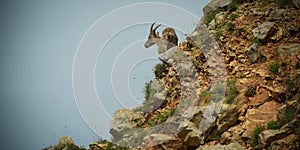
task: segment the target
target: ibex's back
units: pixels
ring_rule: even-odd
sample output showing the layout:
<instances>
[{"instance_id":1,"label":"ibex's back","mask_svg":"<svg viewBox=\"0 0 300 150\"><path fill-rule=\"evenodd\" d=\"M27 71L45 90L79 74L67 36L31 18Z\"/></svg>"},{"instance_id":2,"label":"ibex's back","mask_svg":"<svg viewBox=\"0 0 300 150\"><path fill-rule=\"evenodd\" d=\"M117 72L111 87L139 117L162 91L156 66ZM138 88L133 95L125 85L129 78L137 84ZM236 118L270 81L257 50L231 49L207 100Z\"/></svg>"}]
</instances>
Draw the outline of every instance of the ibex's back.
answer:
<instances>
[{"instance_id":1,"label":"ibex's back","mask_svg":"<svg viewBox=\"0 0 300 150\"><path fill-rule=\"evenodd\" d=\"M177 46L178 44L178 38L174 29L169 27L164 29L162 32L162 37L160 37L158 32L156 32L156 29L161 25L156 26L153 30L153 27L155 23L153 23L150 28L150 35L149 33L148 39L145 44L146 49L147 48L155 44L158 46L158 53L160 54L166 51L172 47Z\"/></svg>"}]
</instances>

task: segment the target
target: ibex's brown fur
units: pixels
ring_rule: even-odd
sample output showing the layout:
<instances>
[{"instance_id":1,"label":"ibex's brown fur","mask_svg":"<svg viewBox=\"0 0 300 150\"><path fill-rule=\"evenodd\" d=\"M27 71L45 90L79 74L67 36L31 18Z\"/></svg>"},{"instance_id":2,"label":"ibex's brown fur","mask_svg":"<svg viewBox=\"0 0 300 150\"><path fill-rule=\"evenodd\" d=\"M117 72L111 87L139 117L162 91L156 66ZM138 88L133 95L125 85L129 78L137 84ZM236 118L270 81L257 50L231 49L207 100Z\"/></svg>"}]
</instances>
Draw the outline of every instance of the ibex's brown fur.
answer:
<instances>
[{"instance_id":1,"label":"ibex's brown fur","mask_svg":"<svg viewBox=\"0 0 300 150\"><path fill-rule=\"evenodd\" d=\"M166 51L172 47L177 46L178 44L178 38L174 29L169 27L164 29L162 32L162 37L160 37L158 32L156 32L156 29L161 25L157 25L153 30L153 27L155 23L153 23L150 28L150 33L148 37L148 39L145 44L146 49L147 48L150 47L155 44L158 46L158 53L160 54Z\"/></svg>"}]
</instances>

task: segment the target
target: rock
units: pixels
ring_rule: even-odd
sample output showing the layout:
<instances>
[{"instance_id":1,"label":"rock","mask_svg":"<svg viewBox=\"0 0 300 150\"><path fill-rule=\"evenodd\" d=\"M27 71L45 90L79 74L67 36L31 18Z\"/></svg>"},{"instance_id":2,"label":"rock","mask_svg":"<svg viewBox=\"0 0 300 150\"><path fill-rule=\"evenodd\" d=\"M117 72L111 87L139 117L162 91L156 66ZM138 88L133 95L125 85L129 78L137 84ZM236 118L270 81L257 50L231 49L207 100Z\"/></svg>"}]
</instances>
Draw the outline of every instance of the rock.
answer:
<instances>
[{"instance_id":1,"label":"rock","mask_svg":"<svg viewBox=\"0 0 300 150\"><path fill-rule=\"evenodd\" d=\"M152 96L154 97L151 97L149 101L150 101L148 107L149 105L149 110L148 108L147 112L152 112L161 107L163 107L163 106L165 102L166 96L165 92L160 92L162 93L157 93Z\"/></svg>"},{"instance_id":2,"label":"rock","mask_svg":"<svg viewBox=\"0 0 300 150\"><path fill-rule=\"evenodd\" d=\"M297 140L297 136L294 134L290 134L292 135L289 135L279 140L272 142L268 148L268 149L275 150L285 150L292 149L291 143L293 143Z\"/></svg>"},{"instance_id":3,"label":"rock","mask_svg":"<svg viewBox=\"0 0 300 150\"><path fill-rule=\"evenodd\" d=\"M107 144L101 144L94 142L90 144L89 145L90 149L88 150L102 150L106 148L107 146Z\"/></svg>"},{"instance_id":4,"label":"rock","mask_svg":"<svg viewBox=\"0 0 300 150\"><path fill-rule=\"evenodd\" d=\"M225 19L227 14L225 12L221 12L217 14L216 13L215 19L214 19L216 23L216 24L220 24L224 22Z\"/></svg>"},{"instance_id":5,"label":"rock","mask_svg":"<svg viewBox=\"0 0 300 150\"><path fill-rule=\"evenodd\" d=\"M190 146L199 146L199 145L204 143L204 137L203 139L202 135L199 130L195 125L195 124L187 120L186 120L182 122L181 123L179 127L179 131L180 131L178 135L182 140L185 143Z\"/></svg>"},{"instance_id":6,"label":"rock","mask_svg":"<svg viewBox=\"0 0 300 150\"><path fill-rule=\"evenodd\" d=\"M59 140L59 145L65 145L74 144L74 142L71 137L67 136L62 136Z\"/></svg>"},{"instance_id":7,"label":"rock","mask_svg":"<svg viewBox=\"0 0 300 150\"><path fill-rule=\"evenodd\" d=\"M150 90L149 97L147 101L147 103L144 103L136 108L134 110L138 112L144 112L144 113L148 112L152 112L161 107L165 104L166 94L167 90L166 90L164 85L162 81L158 79L152 79L150 83Z\"/></svg>"},{"instance_id":8,"label":"rock","mask_svg":"<svg viewBox=\"0 0 300 150\"><path fill-rule=\"evenodd\" d=\"M208 25L208 29L211 29L209 30L215 29L216 25L216 20L214 18Z\"/></svg>"},{"instance_id":9,"label":"rock","mask_svg":"<svg viewBox=\"0 0 300 150\"><path fill-rule=\"evenodd\" d=\"M239 143L235 142L233 143L231 143L225 147L225 150L244 150L244 149Z\"/></svg>"},{"instance_id":10,"label":"rock","mask_svg":"<svg viewBox=\"0 0 300 150\"><path fill-rule=\"evenodd\" d=\"M164 149L172 150L183 149L183 144L178 138L163 134L152 134L148 136L147 135L144 139L146 144L145 146L144 144L142 149L152 150L161 149L161 146ZM148 147L150 148L145 148Z\"/></svg>"},{"instance_id":11,"label":"rock","mask_svg":"<svg viewBox=\"0 0 300 150\"><path fill-rule=\"evenodd\" d=\"M276 130L269 130L263 131L263 132L259 134L259 143L261 148L265 148L269 147L270 144L274 141L279 140L286 137L290 134L291 134L292 130L293 130L294 124L297 121L295 120L294 120L284 126L280 129Z\"/></svg>"},{"instance_id":12,"label":"rock","mask_svg":"<svg viewBox=\"0 0 300 150\"><path fill-rule=\"evenodd\" d=\"M227 130L231 127L237 123L238 119L238 115L237 106L235 105L226 104L222 104L222 107L220 113L218 115L216 123L217 129L214 130L214 134L219 135L221 133L222 133Z\"/></svg>"},{"instance_id":13,"label":"rock","mask_svg":"<svg viewBox=\"0 0 300 150\"><path fill-rule=\"evenodd\" d=\"M204 16L207 16L209 12L210 13L212 11L214 11L220 8L226 7L226 6L230 4L233 0L212 0L211 2L206 5L203 9Z\"/></svg>"},{"instance_id":14,"label":"rock","mask_svg":"<svg viewBox=\"0 0 300 150\"><path fill-rule=\"evenodd\" d=\"M260 87L259 87L256 92L256 94L252 97L247 98L249 99L249 105L252 106L258 106L262 104L263 103L268 100L269 96L270 98L269 92L266 88Z\"/></svg>"},{"instance_id":15,"label":"rock","mask_svg":"<svg viewBox=\"0 0 300 150\"><path fill-rule=\"evenodd\" d=\"M270 15L268 19L271 21L275 20L279 20L283 18L283 14L285 10L286 9L276 9L272 11L271 11Z\"/></svg>"},{"instance_id":16,"label":"rock","mask_svg":"<svg viewBox=\"0 0 300 150\"><path fill-rule=\"evenodd\" d=\"M244 132L243 137L245 137L250 138L253 131L256 127L258 125L266 125L269 121L278 119L277 118L277 115L281 106L282 105L274 101L269 101L260 106L256 109L248 109L247 113L246 114L246 120L243 126L243 127L246 131Z\"/></svg>"},{"instance_id":17,"label":"rock","mask_svg":"<svg viewBox=\"0 0 300 150\"><path fill-rule=\"evenodd\" d=\"M164 89L164 84L162 83L163 82L157 79L153 79L152 81L151 79L150 86L150 96L152 96L156 93L162 92Z\"/></svg>"},{"instance_id":18,"label":"rock","mask_svg":"<svg viewBox=\"0 0 300 150\"><path fill-rule=\"evenodd\" d=\"M207 145L201 146L196 149L197 150L225 150L225 145L218 144L216 145L211 146Z\"/></svg>"},{"instance_id":19,"label":"rock","mask_svg":"<svg viewBox=\"0 0 300 150\"><path fill-rule=\"evenodd\" d=\"M221 145L219 144L210 146L206 145L198 147L196 150L244 150L244 149L239 143L235 142L233 143L228 144L230 145Z\"/></svg>"},{"instance_id":20,"label":"rock","mask_svg":"<svg viewBox=\"0 0 300 150\"><path fill-rule=\"evenodd\" d=\"M192 123L196 123L197 127L198 126L202 119L203 115L203 109L202 111L201 107L197 106L193 107L191 107L186 110L183 114L183 116L182 114L183 119L187 120L191 120Z\"/></svg>"},{"instance_id":21,"label":"rock","mask_svg":"<svg viewBox=\"0 0 300 150\"><path fill-rule=\"evenodd\" d=\"M251 63L257 62L259 58L259 54L258 50L259 48L257 44L256 43L252 44L246 51L246 54Z\"/></svg>"},{"instance_id":22,"label":"rock","mask_svg":"<svg viewBox=\"0 0 300 150\"><path fill-rule=\"evenodd\" d=\"M285 46L281 46L277 48L276 47L276 51L280 56L289 57L287 56L299 55L300 51L300 44L296 43L298 44L292 44Z\"/></svg>"},{"instance_id":23,"label":"rock","mask_svg":"<svg viewBox=\"0 0 300 150\"><path fill-rule=\"evenodd\" d=\"M300 0L292 0L295 6L299 9L300 7Z\"/></svg>"},{"instance_id":24,"label":"rock","mask_svg":"<svg viewBox=\"0 0 300 150\"><path fill-rule=\"evenodd\" d=\"M110 124L110 134L116 139L120 139L124 134L124 132L129 130L133 128L134 127L138 126L139 123L145 121L145 119L142 113L137 113L132 110L126 109L119 109L121 110L117 110L114 114L112 120Z\"/></svg>"},{"instance_id":25,"label":"rock","mask_svg":"<svg viewBox=\"0 0 300 150\"><path fill-rule=\"evenodd\" d=\"M274 34L275 30L275 24L272 22L265 22L253 30L252 31L254 38L259 40L259 41L264 43L268 38Z\"/></svg>"}]
</instances>

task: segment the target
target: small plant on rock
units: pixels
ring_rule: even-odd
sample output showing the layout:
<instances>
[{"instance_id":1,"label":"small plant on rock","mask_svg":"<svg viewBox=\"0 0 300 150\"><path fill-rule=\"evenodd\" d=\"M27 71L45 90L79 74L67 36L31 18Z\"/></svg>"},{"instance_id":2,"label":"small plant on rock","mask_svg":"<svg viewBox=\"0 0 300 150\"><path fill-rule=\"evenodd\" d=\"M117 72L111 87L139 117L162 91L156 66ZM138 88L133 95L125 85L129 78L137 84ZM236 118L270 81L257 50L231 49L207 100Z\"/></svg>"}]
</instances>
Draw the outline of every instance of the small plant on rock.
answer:
<instances>
[{"instance_id":1,"label":"small plant on rock","mask_svg":"<svg viewBox=\"0 0 300 150\"><path fill-rule=\"evenodd\" d=\"M226 94L227 97L226 102L226 103L231 104L232 104L239 91L238 90L235 86L236 80L234 79L230 80L227 82L227 84L228 90Z\"/></svg>"},{"instance_id":2,"label":"small plant on rock","mask_svg":"<svg viewBox=\"0 0 300 150\"><path fill-rule=\"evenodd\" d=\"M256 93L256 86L248 86L246 89L245 96L249 97L253 97Z\"/></svg>"},{"instance_id":3,"label":"small plant on rock","mask_svg":"<svg viewBox=\"0 0 300 150\"><path fill-rule=\"evenodd\" d=\"M300 67L300 60L299 60L296 62L295 69L299 69Z\"/></svg>"},{"instance_id":4,"label":"small plant on rock","mask_svg":"<svg viewBox=\"0 0 300 150\"><path fill-rule=\"evenodd\" d=\"M227 22L225 25L225 30L229 31L233 31L234 29L234 24L230 22Z\"/></svg>"},{"instance_id":5,"label":"small plant on rock","mask_svg":"<svg viewBox=\"0 0 300 150\"><path fill-rule=\"evenodd\" d=\"M215 39L217 40L223 35L223 31L224 30L220 29L216 32Z\"/></svg>"},{"instance_id":6,"label":"small plant on rock","mask_svg":"<svg viewBox=\"0 0 300 150\"><path fill-rule=\"evenodd\" d=\"M274 63L272 63L269 65L269 69L268 69L271 74L276 75L280 72L279 71L280 65L278 61Z\"/></svg>"},{"instance_id":7,"label":"small plant on rock","mask_svg":"<svg viewBox=\"0 0 300 150\"><path fill-rule=\"evenodd\" d=\"M163 63L161 64L159 64L155 65L154 69L154 73L156 78L161 79L163 77L167 70L167 65Z\"/></svg>"},{"instance_id":8,"label":"small plant on rock","mask_svg":"<svg viewBox=\"0 0 300 150\"><path fill-rule=\"evenodd\" d=\"M259 46L261 46L262 45L260 41L257 39L253 39L250 41L250 45L257 44Z\"/></svg>"},{"instance_id":9,"label":"small plant on rock","mask_svg":"<svg viewBox=\"0 0 300 150\"><path fill-rule=\"evenodd\" d=\"M145 97L145 101L149 101L150 96L151 92L151 88L150 83L151 82L145 84L145 86L144 91L145 95L144 99Z\"/></svg>"},{"instance_id":10,"label":"small plant on rock","mask_svg":"<svg viewBox=\"0 0 300 150\"><path fill-rule=\"evenodd\" d=\"M235 13L234 13L233 13L228 17L232 20L237 20L235 19L239 17L239 15Z\"/></svg>"},{"instance_id":11,"label":"small plant on rock","mask_svg":"<svg viewBox=\"0 0 300 150\"><path fill-rule=\"evenodd\" d=\"M272 120L273 121L268 122L267 127L268 125L268 129L273 130L279 129L280 128L279 123L280 122L276 121Z\"/></svg>"},{"instance_id":12,"label":"small plant on rock","mask_svg":"<svg viewBox=\"0 0 300 150\"><path fill-rule=\"evenodd\" d=\"M210 12L206 15L205 20L205 24L208 24L215 18L216 14L217 14L221 11L217 10L215 10Z\"/></svg>"},{"instance_id":13,"label":"small plant on rock","mask_svg":"<svg viewBox=\"0 0 300 150\"><path fill-rule=\"evenodd\" d=\"M259 51L258 56L259 62L262 63L266 61L266 57L261 53Z\"/></svg>"},{"instance_id":14,"label":"small plant on rock","mask_svg":"<svg viewBox=\"0 0 300 150\"><path fill-rule=\"evenodd\" d=\"M296 110L294 108L290 107L287 107L283 109L282 112L281 114L280 112L278 119L279 117L279 122L278 122L280 127L281 127L285 125L294 119Z\"/></svg>"},{"instance_id":15,"label":"small plant on rock","mask_svg":"<svg viewBox=\"0 0 300 150\"><path fill-rule=\"evenodd\" d=\"M256 126L256 127L252 133L251 135L250 144L252 148L256 148L256 147L258 144L258 135L264 130L264 126Z\"/></svg>"}]
</instances>

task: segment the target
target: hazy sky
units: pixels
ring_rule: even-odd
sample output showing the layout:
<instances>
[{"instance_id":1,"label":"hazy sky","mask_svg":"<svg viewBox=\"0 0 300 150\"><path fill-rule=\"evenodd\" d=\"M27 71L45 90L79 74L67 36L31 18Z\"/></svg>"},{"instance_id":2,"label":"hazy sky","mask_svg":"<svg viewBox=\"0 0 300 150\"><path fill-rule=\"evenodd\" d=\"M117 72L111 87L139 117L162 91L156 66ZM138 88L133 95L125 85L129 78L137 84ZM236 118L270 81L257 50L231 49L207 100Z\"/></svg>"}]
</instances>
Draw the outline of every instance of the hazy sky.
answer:
<instances>
[{"instance_id":1,"label":"hazy sky","mask_svg":"<svg viewBox=\"0 0 300 150\"><path fill-rule=\"evenodd\" d=\"M72 84L72 74L73 62L79 45L85 34L100 18L121 7L132 4L149 1L137 0L117 0L113 1L95 0L86 1L72 0L23 0L2 0L0 5L1 33L0 55L1 77L0 111L1 123L1 149L40 149L56 143L61 135L70 135L77 144L87 147L89 143L98 139L98 135L94 133L82 117L75 102ZM96 90L108 114L112 115L116 108L132 107L133 103L137 104L143 101L143 85L153 78L152 69L153 65L157 63L155 47L147 51L143 47L144 40L148 36L149 24L142 22L126 28L110 38L104 48L103 53L97 57L95 72L95 78ZM210 0L192 0L184 1L178 0L172 1L159 0L151 2L161 2L178 6L192 13L200 18L202 14L202 8ZM122 65L126 57L128 49L137 49L141 47L141 56L145 56L144 60L135 63L126 74L122 74ZM115 86L119 83L129 87L123 91L131 96L130 104L120 104L121 100L115 102L114 99L123 99L120 89ZM111 23L120 24L129 18L121 16ZM178 31L181 41L185 34ZM96 115L92 118L101 120L101 117ZM128 78L125 83L123 79L122 77ZM175 17L171 20L181 20ZM135 12L142 15L142 12ZM148 22L156 21L153 19Z\"/></svg>"}]
</instances>

